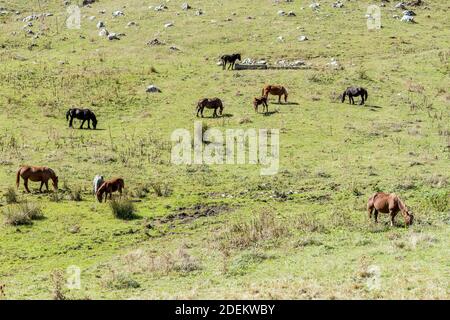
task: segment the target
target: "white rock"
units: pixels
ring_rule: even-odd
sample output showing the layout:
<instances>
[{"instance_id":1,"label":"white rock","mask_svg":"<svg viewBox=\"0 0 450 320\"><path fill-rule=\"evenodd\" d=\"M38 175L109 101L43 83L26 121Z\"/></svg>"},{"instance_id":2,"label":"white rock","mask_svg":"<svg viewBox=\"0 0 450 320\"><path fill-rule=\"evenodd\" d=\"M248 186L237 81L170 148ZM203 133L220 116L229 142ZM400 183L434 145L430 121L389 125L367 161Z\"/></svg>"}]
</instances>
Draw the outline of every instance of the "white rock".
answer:
<instances>
[{"instance_id":1,"label":"white rock","mask_svg":"<svg viewBox=\"0 0 450 320\"><path fill-rule=\"evenodd\" d=\"M147 87L146 92L151 93L159 93L162 91L159 88L154 85L151 85Z\"/></svg>"}]
</instances>

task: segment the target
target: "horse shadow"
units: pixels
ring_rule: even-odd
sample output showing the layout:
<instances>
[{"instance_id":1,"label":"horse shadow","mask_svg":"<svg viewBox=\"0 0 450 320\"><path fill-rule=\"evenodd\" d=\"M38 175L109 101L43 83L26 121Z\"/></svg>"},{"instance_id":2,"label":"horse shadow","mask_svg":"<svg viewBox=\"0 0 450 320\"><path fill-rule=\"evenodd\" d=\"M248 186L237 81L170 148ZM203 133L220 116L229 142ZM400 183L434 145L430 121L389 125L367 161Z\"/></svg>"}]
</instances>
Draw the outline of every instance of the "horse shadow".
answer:
<instances>
[{"instance_id":1,"label":"horse shadow","mask_svg":"<svg viewBox=\"0 0 450 320\"><path fill-rule=\"evenodd\" d=\"M297 102L271 102L271 104L282 105L299 105L299 103Z\"/></svg>"},{"instance_id":2,"label":"horse shadow","mask_svg":"<svg viewBox=\"0 0 450 320\"><path fill-rule=\"evenodd\" d=\"M279 113L279 111L277 110L273 110L275 111L268 111L263 113L263 116L270 116L274 114Z\"/></svg>"},{"instance_id":3,"label":"horse shadow","mask_svg":"<svg viewBox=\"0 0 450 320\"><path fill-rule=\"evenodd\" d=\"M215 117L213 115L209 116L203 116L203 118L209 119L213 119L228 118L235 116L232 114L226 113L228 114L222 114L221 116Z\"/></svg>"}]
</instances>

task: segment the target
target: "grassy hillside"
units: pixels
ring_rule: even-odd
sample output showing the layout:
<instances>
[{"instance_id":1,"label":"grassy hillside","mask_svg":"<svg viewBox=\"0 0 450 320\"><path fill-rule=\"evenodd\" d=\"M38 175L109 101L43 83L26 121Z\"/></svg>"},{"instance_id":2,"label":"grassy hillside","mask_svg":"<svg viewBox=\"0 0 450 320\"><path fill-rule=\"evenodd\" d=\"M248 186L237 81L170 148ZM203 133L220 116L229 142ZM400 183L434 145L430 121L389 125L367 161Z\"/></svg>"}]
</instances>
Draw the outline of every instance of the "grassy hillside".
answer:
<instances>
[{"instance_id":1,"label":"grassy hillside","mask_svg":"<svg viewBox=\"0 0 450 320\"><path fill-rule=\"evenodd\" d=\"M365 16L370 1L343 1L344 8L332 8L333 1L322 0L318 12L309 8L310 1L228 0L190 1L191 10L183 11L180 0L167 1L167 10L155 11L156 2L140 0L102 0L82 9L81 29L70 30L65 27L66 8L61 1L0 1L0 6L10 12L0 16L0 219L17 205L7 203L8 188L14 187L16 170L23 164L51 166L59 175L59 193L38 193L39 184L29 183L34 193L25 195L22 183L18 192L19 202L39 205L45 217L23 227L0 223L0 284L5 284L3 298L50 299L59 293L70 299L250 298L299 299L322 298L449 299L450 145L450 55L448 5L442 1L426 0L424 6L408 7L417 13L415 25L392 18L402 12L392 1L381 8L383 29L368 31ZM196 104L199 98L218 96L224 101L226 117L202 119L209 128L274 128L280 130L280 170L276 176L260 176L260 165L201 165L177 166L170 163L171 133L181 127L193 132ZM123 221L113 217L109 205L97 203L91 193L91 181L96 174L124 177L127 196L135 201L137 219ZM415 213L415 225L406 229L399 213L396 227L389 227L387 215L382 215L378 226L368 219L365 208L368 197L377 191L396 192ZM269 62L304 60L310 68L303 70L269 70L223 71L216 61L223 53L241 52L243 58L264 59ZM254 113L251 103L266 83L282 84L288 89L290 104L277 104L272 96L268 115ZM79 106L91 108L99 118L98 130L69 129L65 117L68 107ZM369 96L366 106L342 104L338 96L350 84L368 88ZM67 266L81 267L81 290L64 288ZM96 24L102 19L110 32L124 33L120 40L111 41L99 36ZM54 15L37 19L24 29L23 17L48 12ZM160 87L163 93L153 94L144 92L150 83ZM278 16L278 10L295 11L296 17ZM159 46L146 45L155 37L166 44ZM335 69L328 65L334 57L342 68ZM115 10L122 10L126 16L112 18ZM310 40L301 42L296 38L305 34ZM160 196L153 187L164 189ZM132 20L138 25L126 27Z\"/></svg>"}]
</instances>

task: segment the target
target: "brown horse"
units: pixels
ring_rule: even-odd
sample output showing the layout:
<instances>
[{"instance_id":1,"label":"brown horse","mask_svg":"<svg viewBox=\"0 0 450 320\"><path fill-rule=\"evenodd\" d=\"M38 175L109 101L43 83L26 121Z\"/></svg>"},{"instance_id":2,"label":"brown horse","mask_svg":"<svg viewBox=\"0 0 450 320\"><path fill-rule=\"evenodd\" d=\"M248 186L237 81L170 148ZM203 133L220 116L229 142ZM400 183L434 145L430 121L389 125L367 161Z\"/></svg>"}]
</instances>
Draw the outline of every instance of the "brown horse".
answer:
<instances>
[{"instance_id":1,"label":"brown horse","mask_svg":"<svg viewBox=\"0 0 450 320\"><path fill-rule=\"evenodd\" d=\"M217 117L217 109L219 109L219 115L222 115L223 109L223 105L222 101L218 98L214 98L210 99L206 98L202 98L204 99L199 100L197 106L197 118L199 114L200 111L201 117L203 117L203 112L204 108L210 109L214 109L213 117Z\"/></svg>"},{"instance_id":2,"label":"brown horse","mask_svg":"<svg viewBox=\"0 0 450 320\"><path fill-rule=\"evenodd\" d=\"M263 88L262 92L262 96L268 98L269 93L273 95L278 95L279 99L278 98L278 103L281 103L281 98L284 94L284 99L287 104L287 102L288 94L286 88L280 85L267 85Z\"/></svg>"},{"instance_id":3,"label":"brown horse","mask_svg":"<svg viewBox=\"0 0 450 320\"><path fill-rule=\"evenodd\" d=\"M368 199L367 208L369 215L370 220L372 216L372 212L374 212L375 222L376 224L378 221L378 213L390 213L391 226L394 226L394 218L400 210L405 220L405 225L412 225L414 217L413 215L402 201L396 194L392 193L389 194L381 192L378 192Z\"/></svg>"},{"instance_id":4,"label":"brown horse","mask_svg":"<svg viewBox=\"0 0 450 320\"><path fill-rule=\"evenodd\" d=\"M102 202L103 198L103 194L105 194L106 192L105 199L105 203L107 200L109 194L110 201L112 198L112 193L117 191L121 194L122 194L122 190L124 187L124 180L121 178L113 178L115 179L108 180L104 182L103 183L98 190L96 194L97 198L99 202Z\"/></svg>"},{"instance_id":5,"label":"brown horse","mask_svg":"<svg viewBox=\"0 0 450 320\"><path fill-rule=\"evenodd\" d=\"M253 105L256 112L258 112L258 106L261 105L263 106L263 113L265 109L266 111L264 112L268 112L268 108L267 97L264 96L260 97L255 97L253 100Z\"/></svg>"},{"instance_id":6,"label":"brown horse","mask_svg":"<svg viewBox=\"0 0 450 320\"><path fill-rule=\"evenodd\" d=\"M51 179L53 183L54 190L57 191L58 189L58 178L53 170L47 167L46 167L21 166L17 172L16 179L16 187L19 188L20 180L20 176L24 181L24 185L27 192L30 193L28 186L28 180L35 182L41 181L41 183L39 191L42 192L42 188L44 183L48 192L49 189L48 184L48 180Z\"/></svg>"}]
</instances>

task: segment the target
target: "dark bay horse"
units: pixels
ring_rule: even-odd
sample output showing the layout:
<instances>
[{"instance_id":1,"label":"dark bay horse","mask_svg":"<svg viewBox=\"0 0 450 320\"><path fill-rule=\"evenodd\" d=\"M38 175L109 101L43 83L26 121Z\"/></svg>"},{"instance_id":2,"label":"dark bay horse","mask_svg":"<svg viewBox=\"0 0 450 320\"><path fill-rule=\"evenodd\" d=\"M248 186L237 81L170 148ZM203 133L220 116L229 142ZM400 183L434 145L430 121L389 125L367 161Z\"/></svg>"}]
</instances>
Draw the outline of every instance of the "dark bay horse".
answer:
<instances>
[{"instance_id":1,"label":"dark bay horse","mask_svg":"<svg viewBox=\"0 0 450 320\"><path fill-rule=\"evenodd\" d=\"M224 71L228 62L229 64L228 70L229 68L234 69L234 66L237 60L241 61L241 56L239 53L235 53L235 54L221 56L220 60L222 61L223 69Z\"/></svg>"},{"instance_id":2,"label":"dark bay horse","mask_svg":"<svg viewBox=\"0 0 450 320\"><path fill-rule=\"evenodd\" d=\"M96 195L99 202L102 202L104 193L105 195L105 203L107 200L109 194L110 201L112 198L112 193L118 191L122 196L122 191L124 188L124 180L121 178L113 178L115 179L108 180L104 182L103 183L97 191Z\"/></svg>"},{"instance_id":3,"label":"dark bay horse","mask_svg":"<svg viewBox=\"0 0 450 320\"><path fill-rule=\"evenodd\" d=\"M202 98L204 99L199 100L197 106L197 118L200 112L202 118L203 116L203 112L204 108L210 109L214 109L213 117L217 117L218 116L217 112L217 108L219 111L219 115L222 115L223 111L223 105L222 101L218 98L214 98L210 99L206 98Z\"/></svg>"},{"instance_id":4,"label":"dark bay horse","mask_svg":"<svg viewBox=\"0 0 450 320\"><path fill-rule=\"evenodd\" d=\"M284 94L284 98L285 102L287 102L288 94L286 88L280 85L267 85L263 88L262 92L262 96L266 97L267 99L269 94L276 95L278 95L279 99L278 98L278 103L281 103L281 98Z\"/></svg>"},{"instance_id":5,"label":"dark bay horse","mask_svg":"<svg viewBox=\"0 0 450 320\"><path fill-rule=\"evenodd\" d=\"M70 117L69 127L72 127L74 118L78 119L83 121L82 122L80 128L81 129L82 129L85 122L88 121L88 129L92 129L90 127L90 121L92 120L93 127L95 130L98 122L95 115L91 110L87 109L72 108L67 111L66 116L66 120L68 121Z\"/></svg>"},{"instance_id":6,"label":"dark bay horse","mask_svg":"<svg viewBox=\"0 0 450 320\"><path fill-rule=\"evenodd\" d=\"M51 179L53 183L54 190L57 191L58 189L58 178L53 170L47 167L45 167L21 166L17 172L16 179L16 187L19 188L20 180L20 176L24 181L24 185L27 192L30 193L28 186L28 180L35 182L41 182L39 191L42 192L42 188L45 183L47 191L49 190L48 185L48 180Z\"/></svg>"},{"instance_id":7,"label":"dark bay horse","mask_svg":"<svg viewBox=\"0 0 450 320\"><path fill-rule=\"evenodd\" d=\"M255 97L253 100L253 105L256 112L258 112L258 106L261 105L263 106L263 112L268 112L268 108L267 97L263 96L261 97Z\"/></svg>"},{"instance_id":8,"label":"dark bay horse","mask_svg":"<svg viewBox=\"0 0 450 320\"><path fill-rule=\"evenodd\" d=\"M394 226L394 218L400 210L405 220L405 225L412 225L414 217L413 215L402 201L396 194L392 193L388 194L389 193L378 192L368 199L367 208L369 215L370 220L373 212L374 214L375 222L378 223L378 213L389 213L391 226Z\"/></svg>"},{"instance_id":9,"label":"dark bay horse","mask_svg":"<svg viewBox=\"0 0 450 320\"><path fill-rule=\"evenodd\" d=\"M367 90L361 87L348 87L344 92L342 96L342 104L345 100L346 95L347 96L349 97L349 101L351 104L355 104L353 97L360 96L361 96L362 101L361 99L360 105L363 105L367 99L368 98L368 94Z\"/></svg>"}]
</instances>

